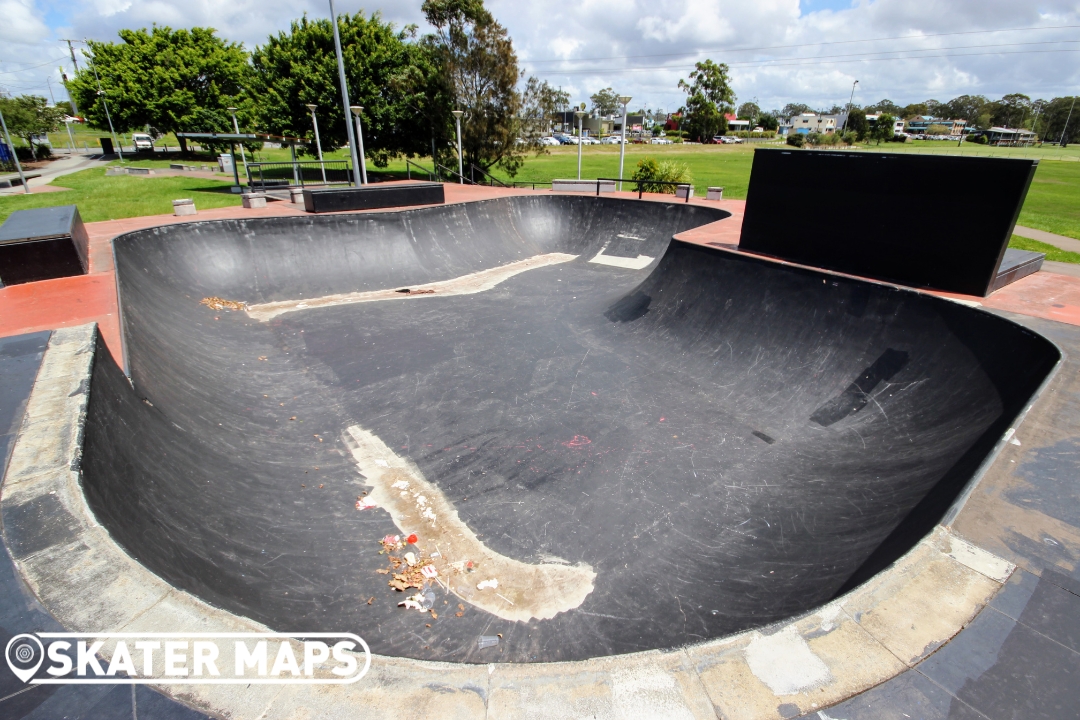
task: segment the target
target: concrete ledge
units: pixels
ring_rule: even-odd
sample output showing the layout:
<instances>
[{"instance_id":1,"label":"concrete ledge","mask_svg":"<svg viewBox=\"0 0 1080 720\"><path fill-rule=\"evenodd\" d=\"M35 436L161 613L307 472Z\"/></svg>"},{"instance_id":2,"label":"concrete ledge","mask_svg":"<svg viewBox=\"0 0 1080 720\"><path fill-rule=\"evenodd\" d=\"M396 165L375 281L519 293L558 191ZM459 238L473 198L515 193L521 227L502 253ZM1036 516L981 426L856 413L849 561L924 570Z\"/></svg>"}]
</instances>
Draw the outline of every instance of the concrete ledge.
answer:
<instances>
[{"instance_id":1,"label":"concrete ledge","mask_svg":"<svg viewBox=\"0 0 1080 720\"><path fill-rule=\"evenodd\" d=\"M582 179L556 179L552 181L552 190L558 192L591 192L596 193L598 181ZM599 183L599 192L604 193L615 192L617 184L613 181L601 180Z\"/></svg>"},{"instance_id":2,"label":"concrete ledge","mask_svg":"<svg viewBox=\"0 0 1080 720\"><path fill-rule=\"evenodd\" d=\"M805 616L764 628L671 651L653 651L567 663L467 665L373 656L370 673L355 685L342 686L203 685L162 687L157 689L203 711L233 718L445 718L604 717L723 718L745 720L790 718L832 705L898 675L945 643L971 621L1010 576L1014 566L938 527L898 562L850 594ZM78 470L96 327L88 325L55 331L44 356L0 496L6 543L21 574L41 602L68 630L82 632L266 632L265 626L212 606L164 582L125 553L95 519L83 496Z\"/></svg>"}]
</instances>

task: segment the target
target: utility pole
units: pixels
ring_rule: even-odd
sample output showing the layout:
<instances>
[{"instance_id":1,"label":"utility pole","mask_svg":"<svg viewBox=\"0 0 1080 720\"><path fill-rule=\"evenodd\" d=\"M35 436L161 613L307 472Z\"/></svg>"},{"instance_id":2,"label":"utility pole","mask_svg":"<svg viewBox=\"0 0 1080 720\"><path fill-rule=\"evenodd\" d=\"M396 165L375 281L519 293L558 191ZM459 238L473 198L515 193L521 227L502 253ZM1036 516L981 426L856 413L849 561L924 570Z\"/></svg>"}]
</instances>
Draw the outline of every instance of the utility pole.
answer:
<instances>
[{"instance_id":1,"label":"utility pole","mask_svg":"<svg viewBox=\"0 0 1080 720\"><path fill-rule=\"evenodd\" d=\"M853 84L851 92L843 126L841 130L842 133L846 131L846 127L849 121L854 92L858 82L856 79Z\"/></svg>"},{"instance_id":2,"label":"utility pole","mask_svg":"<svg viewBox=\"0 0 1080 720\"><path fill-rule=\"evenodd\" d=\"M1068 124L1071 119L1071 115L1075 106L1075 101L1076 97L1074 96L1071 104L1069 113L1066 120L1062 131L1060 140L1059 141L1062 147L1065 147L1066 144L1065 139Z\"/></svg>"},{"instance_id":3,"label":"utility pole","mask_svg":"<svg viewBox=\"0 0 1080 720\"><path fill-rule=\"evenodd\" d=\"M68 44L69 50L73 64L75 72L78 73L78 66L75 52L74 51L72 42L78 42L77 40L75 41L68 39L60 39Z\"/></svg>"},{"instance_id":4,"label":"utility pole","mask_svg":"<svg viewBox=\"0 0 1080 720\"><path fill-rule=\"evenodd\" d=\"M48 77L46 77L48 87L53 106L56 107L56 101L51 86L51 79Z\"/></svg>"},{"instance_id":5,"label":"utility pole","mask_svg":"<svg viewBox=\"0 0 1080 720\"><path fill-rule=\"evenodd\" d=\"M72 106L73 116L79 117L78 107L75 100L68 86L68 78L62 67L58 67L65 90L68 94L70 102Z\"/></svg>"},{"instance_id":6,"label":"utility pole","mask_svg":"<svg viewBox=\"0 0 1080 720\"><path fill-rule=\"evenodd\" d=\"M362 160L358 155L357 143L352 123L350 121L350 101L344 64L337 18L333 0L329 0L333 33L334 44L344 111L343 115L346 128L353 168L353 187L360 187L360 164Z\"/></svg>"},{"instance_id":7,"label":"utility pole","mask_svg":"<svg viewBox=\"0 0 1080 720\"><path fill-rule=\"evenodd\" d=\"M122 151L122 145L118 142L111 118L108 108L105 93L101 88L100 79L96 70L96 64L91 60L91 68L94 73L96 82L98 89L97 94L101 97L112 137L117 149L121 163L124 161Z\"/></svg>"}]
</instances>

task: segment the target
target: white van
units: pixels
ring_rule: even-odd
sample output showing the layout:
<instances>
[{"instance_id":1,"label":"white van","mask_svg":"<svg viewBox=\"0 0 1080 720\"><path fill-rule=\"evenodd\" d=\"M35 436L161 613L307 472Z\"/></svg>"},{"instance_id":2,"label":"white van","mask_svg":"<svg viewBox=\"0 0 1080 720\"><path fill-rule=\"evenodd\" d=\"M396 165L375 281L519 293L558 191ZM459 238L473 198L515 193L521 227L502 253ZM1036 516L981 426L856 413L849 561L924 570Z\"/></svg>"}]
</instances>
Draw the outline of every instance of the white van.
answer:
<instances>
[{"instance_id":1,"label":"white van","mask_svg":"<svg viewBox=\"0 0 1080 720\"><path fill-rule=\"evenodd\" d=\"M152 152L154 148L153 140L151 136L147 134L133 133L131 137L136 152L144 151L148 151Z\"/></svg>"}]
</instances>

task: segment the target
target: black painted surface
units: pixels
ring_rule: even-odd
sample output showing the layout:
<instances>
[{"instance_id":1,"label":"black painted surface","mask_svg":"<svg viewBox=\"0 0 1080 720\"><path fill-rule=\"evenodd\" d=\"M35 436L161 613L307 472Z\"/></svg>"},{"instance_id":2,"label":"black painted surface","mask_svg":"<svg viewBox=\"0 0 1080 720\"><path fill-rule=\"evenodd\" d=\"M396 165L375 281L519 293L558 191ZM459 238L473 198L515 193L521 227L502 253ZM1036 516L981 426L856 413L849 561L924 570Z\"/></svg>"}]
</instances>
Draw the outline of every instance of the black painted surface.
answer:
<instances>
[{"instance_id":1,"label":"black painted surface","mask_svg":"<svg viewBox=\"0 0 1080 720\"><path fill-rule=\"evenodd\" d=\"M989 294L1037 165L1037 160L859 152L757 149L754 158L739 248L800 263L908 285L982 296ZM816 212L799 204L809 187L843 188L843 207L836 212ZM942 198L926 199L926 182L947 189Z\"/></svg>"},{"instance_id":2,"label":"black painted surface","mask_svg":"<svg viewBox=\"0 0 1080 720\"><path fill-rule=\"evenodd\" d=\"M36 333L0 338L0 477L6 467L10 452L23 419L25 404L35 379L51 333L45 331Z\"/></svg>"},{"instance_id":3,"label":"black painted surface","mask_svg":"<svg viewBox=\"0 0 1080 720\"><path fill-rule=\"evenodd\" d=\"M412 184L370 185L359 187L303 189L305 211L315 213L440 204L445 203L444 190L442 183L410 183Z\"/></svg>"},{"instance_id":4,"label":"black painted surface","mask_svg":"<svg viewBox=\"0 0 1080 720\"><path fill-rule=\"evenodd\" d=\"M1049 342L1009 321L947 301L667 240L674 233L725 216L708 208L569 196L515 198L389 214L202 223L132 233L116 241L117 273L133 388L103 350L95 366L83 461L85 490L96 514L131 554L173 584L281 631L358 631L378 653L469 661L565 660L694 642L789 617L826 601L871 562L905 550L943 511L1059 356ZM490 548L528 563L551 555L592 565L597 586L580 607L543 622L509 624L468 605L462 619L443 612L428 630L387 585L377 539L397 529L382 510L359 512L352 506L363 486L340 435L351 424L360 424L418 465ZM553 250L581 255L574 262L529 271L476 295L371 303L294 312L265 323L198 304L207 295L256 302L405 286L446 279ZM588 262L608 242L606 253L660 258L640 272ZM826 425L811 419L820 408L850 394L845 415ZM504 633L499 648L476 650L477 635ZM868 403L855 402L853 386L868 394Z\"/></svg>"},{"instance_id":5,"label":"black painted surface","mask_svg":"<svg viewBox=\"0 0 1080 720\"><path fill-rule=\"evenodd\" d=\"M84 274L88 271L88 234L75 205L14 211L0 227L0 286L18 284L48 279Z\"/></svg>"}]
</instances>

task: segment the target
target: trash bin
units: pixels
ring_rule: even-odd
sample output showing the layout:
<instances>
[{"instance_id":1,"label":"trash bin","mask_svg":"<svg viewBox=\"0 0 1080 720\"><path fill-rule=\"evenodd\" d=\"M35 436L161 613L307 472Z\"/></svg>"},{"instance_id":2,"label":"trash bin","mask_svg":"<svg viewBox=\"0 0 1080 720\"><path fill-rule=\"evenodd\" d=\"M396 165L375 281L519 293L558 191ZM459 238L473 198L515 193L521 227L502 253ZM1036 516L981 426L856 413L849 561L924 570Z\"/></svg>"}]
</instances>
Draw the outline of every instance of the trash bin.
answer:
<instances>
[{"instance_id":1,"label":"trash bin","mask_svg":"<svg viewBox=\"0 0 1080 720\"><path fill-rule=\"evenodd\" d=\"M100 142L103 154L114 154L114 149L113 142L111 137L107 137L103 138L100 138Z\"/></svg>"}]
</instances>

